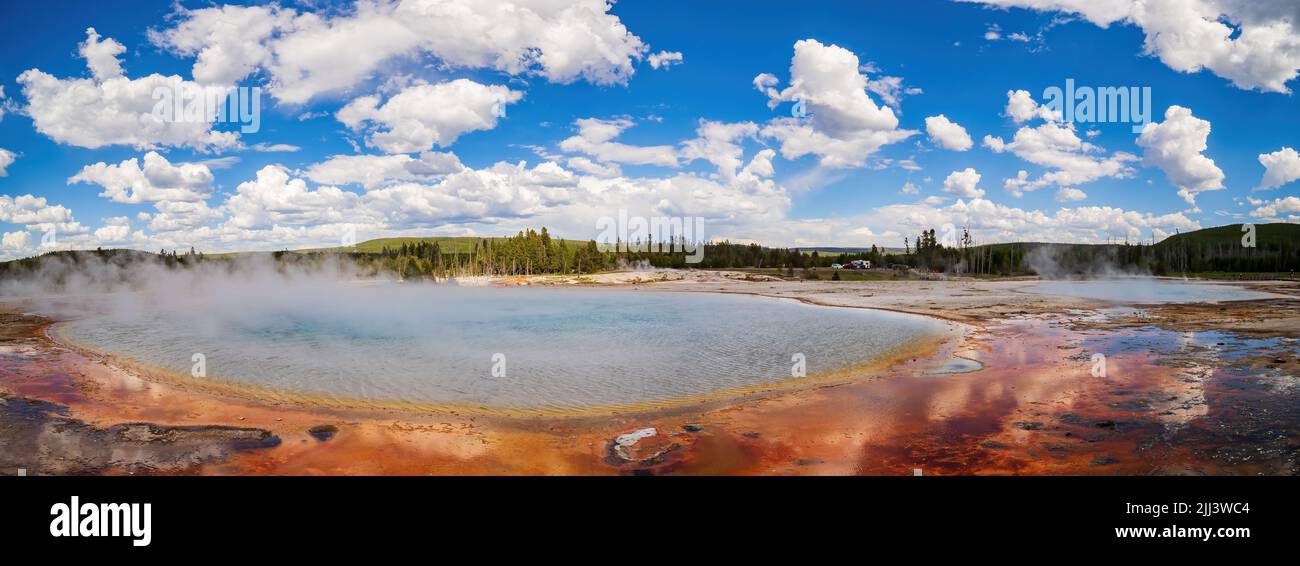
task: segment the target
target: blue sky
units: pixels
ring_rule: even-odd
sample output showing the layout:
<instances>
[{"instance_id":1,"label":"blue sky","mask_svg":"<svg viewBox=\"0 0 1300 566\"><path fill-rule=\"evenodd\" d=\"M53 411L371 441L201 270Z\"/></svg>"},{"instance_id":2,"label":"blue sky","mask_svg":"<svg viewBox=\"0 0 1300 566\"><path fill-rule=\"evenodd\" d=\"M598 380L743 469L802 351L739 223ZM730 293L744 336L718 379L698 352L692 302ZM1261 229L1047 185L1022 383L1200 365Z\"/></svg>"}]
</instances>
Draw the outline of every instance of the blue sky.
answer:
<instances>
[{"instance_id":1,"label":"blue sky","mask_svg":"<svg viewBox=\"0 0 1300 566\"><path fill-rule=\"evenodd\" d=\"M0 228L3 260L56 247L274 249L336 244L350 229L359 239L398 234L497 235L544 225L566 237L594 239L598 220L619 215L704 217L706 236L781 245L902 245L902 237L947 224L971 229L979 241L1150 239L1185 230L1237 222L1300 221L1297 103L1293 91L1300 53L1299 9L1226 0L1198 3L1164 0L1169 10L1102 11L1075 1L715 3L663 1L580 2L561 12L532 1L490 3L430 0L399 3L247 4L57 2L52 5L7 4L0 22L0 74L5 112L0 122ZM155 72L159 81L263 89L260 130L241 133L234 124L131 124L150 119L147 107L123 102L122 89L142 89ZM1150 87L1154 127L1140 138L1127 123L1071 123L1011 111L1009 91L1024 90L1031 105L1044 103L1043 91L1071 79L1083 87ZM966 133L969 143L930 131L926 119L941 115ZM358 155L400 166L386 169L376 161L332 162L333 157ZM426 151L439 166L407 175ZM430 13L450 7L474 17L464 21ZM795 98L803 99L811 116L791 117ZM1028 186L1009 184L1023 170ZM108 65L93 75L87 61ZM211 130L230 134L212 144ZM1262 33L1277 40L1260 48ZM41 241L52 226L55 242Z\"/></svg>"}]
</instances>

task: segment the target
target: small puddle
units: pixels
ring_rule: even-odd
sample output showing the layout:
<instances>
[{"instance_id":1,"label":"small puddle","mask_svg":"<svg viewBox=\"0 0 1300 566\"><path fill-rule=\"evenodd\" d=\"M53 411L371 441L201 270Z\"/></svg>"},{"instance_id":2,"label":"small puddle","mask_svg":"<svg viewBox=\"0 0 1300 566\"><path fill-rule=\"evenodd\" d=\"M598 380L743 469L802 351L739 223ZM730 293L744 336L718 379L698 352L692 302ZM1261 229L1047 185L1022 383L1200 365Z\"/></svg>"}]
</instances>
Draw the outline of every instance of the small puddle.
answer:
<instances>
[{"instance_id":1,"label":"small puddle","mask_svg":"<svg viewBox=\"0 0 1300 566\"><path fill-rule=\"evenodd\" d=\"M920 376L928 376L967 373L978 371L983 369L984 365L977 361L971 359L954 356L948 360L941 366L923 371L918 374Z\"/></svg>"}]
</instances>

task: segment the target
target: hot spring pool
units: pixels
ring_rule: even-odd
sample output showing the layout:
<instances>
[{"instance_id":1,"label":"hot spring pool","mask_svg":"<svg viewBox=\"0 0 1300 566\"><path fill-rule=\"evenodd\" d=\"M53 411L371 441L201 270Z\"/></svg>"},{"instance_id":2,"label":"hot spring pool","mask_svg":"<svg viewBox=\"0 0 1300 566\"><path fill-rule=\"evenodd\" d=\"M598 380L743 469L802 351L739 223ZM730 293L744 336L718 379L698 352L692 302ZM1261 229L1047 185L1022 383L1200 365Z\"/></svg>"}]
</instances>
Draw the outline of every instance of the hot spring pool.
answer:
<instances>
[{"instance_id":1,"label":"hot spring pool","mask_svg":"<svg viewBox=\"0 0 1300 566\"><path fill-rule=\"evenodd\" d=\"M584 408L659 401L790 379L794 356L802 353L809 376L858 366L949 329L948 324L923 317L859 309L812 306L789 300L734 295L597 289L518 288L461 289L423 285L390 284L364 287L337 285L304 289L276 288L250 293L211 292L181 300L119 301L104 313L64 323L60 332L77 343L126 356L162 368L190 374L196 352L204 355L207 378L354 399L478 405L517 408Z\"/></svg>"},{"instance_id":2,"label":"hot spring pool","mask_svg":"<svg viewBox=\"0 0 1300 566\"><path fill-rule=\"evenodd\" d=\"M1025 292L1083 298L1118 303L1137 304L1208 302L1257 299L1268 298L1269 294L1223 284L1207 283L1196 283L1150 278L1126 278L1118 279L1075 281L1046 281L1021 289Z\"/></svg>"}]
</instances>

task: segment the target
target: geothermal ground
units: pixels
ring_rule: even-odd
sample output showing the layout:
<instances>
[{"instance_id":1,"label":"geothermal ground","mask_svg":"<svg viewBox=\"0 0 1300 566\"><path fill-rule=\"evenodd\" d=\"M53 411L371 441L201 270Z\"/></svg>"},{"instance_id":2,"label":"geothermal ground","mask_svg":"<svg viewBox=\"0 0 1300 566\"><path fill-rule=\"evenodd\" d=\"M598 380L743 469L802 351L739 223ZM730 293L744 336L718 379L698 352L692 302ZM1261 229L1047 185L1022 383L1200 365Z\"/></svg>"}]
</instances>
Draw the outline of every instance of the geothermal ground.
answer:
<instances>
[{"instance_id":1,"label":"geothermal ground","mask_svg":"<svg viewBox=\"0 0 1300 566\"><path fill-rule=\"evenodd\" d=\"M1216 303L1122 305L1024 292L1035 280L1000 281L792 282L718 272L645 272L578 278L512 278L491 284L637 285L659 290L754 294L849 308L873 308L933 316L963 324L966 331L886 368L870 368L834 381L813 380L734 395L702 398L664 408L542 416L454 410L342 408L205 387L141 369L126 361L51 340L52 319L25 313L29 305L9 302L0 317L0 474L254 474L817 474L946 475L962 474L1295 475L1300 431L1300 287L1293 282L1249 283L1268 298Z\"/></svg>"}]
</instances>

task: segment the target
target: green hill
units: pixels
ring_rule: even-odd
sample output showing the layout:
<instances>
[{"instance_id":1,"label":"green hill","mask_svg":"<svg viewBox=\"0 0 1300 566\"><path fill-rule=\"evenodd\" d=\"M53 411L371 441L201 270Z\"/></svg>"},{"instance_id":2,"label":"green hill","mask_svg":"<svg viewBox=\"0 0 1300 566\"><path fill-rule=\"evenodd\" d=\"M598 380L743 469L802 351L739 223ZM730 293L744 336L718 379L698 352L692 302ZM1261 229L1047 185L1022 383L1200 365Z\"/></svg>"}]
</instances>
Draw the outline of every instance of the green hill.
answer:
<instances>
[{"instance_id":1,"label":"green hill","mask_svg":"<svg viewBox=\"0 0 1300 566\"><path fill-rule=\"evenodd\" d=\"M1156 247L1164 247L1176 245L1201 246L1217 245L1222 246L1241 246L1243 236L1242 223L1203 229L1171 236L1158 243ZM1295 244L1300 241L1300 224L1281 223L1256 224L1256 245L1262 247L1280 246L1287 243Z\"/></svg>"},{"instance_id":2,"label":"green hill","mask_svg":"<svg viewBox=\"0 0 1300 566\"><path fill-rule=\"evenodd\" d=\"M1176 234L1154 244L1147 242L1134 242L1115 244L1005 243L977 246L966 252L967 257L982 258L993 273L1041 272L1046 268L1064 273L1084 274L1114 270L1162 275L1189 274L1286 273L1300 265L1300 223L1255 224L1255 247L1244 247L1242 224L1235 224Z\"/></svg>"}]
</instances>

